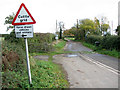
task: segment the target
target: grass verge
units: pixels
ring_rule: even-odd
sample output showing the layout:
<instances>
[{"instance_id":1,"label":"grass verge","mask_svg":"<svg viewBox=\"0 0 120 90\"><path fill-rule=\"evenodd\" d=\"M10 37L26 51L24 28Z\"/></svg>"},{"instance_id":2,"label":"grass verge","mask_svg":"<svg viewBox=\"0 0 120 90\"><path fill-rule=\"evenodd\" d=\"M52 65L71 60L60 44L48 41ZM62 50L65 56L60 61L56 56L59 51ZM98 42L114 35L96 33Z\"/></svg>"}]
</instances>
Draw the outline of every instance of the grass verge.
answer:
<instances>
[{"instance_id":1,"label":"grass verge","mask_svg":"<svg viewBox=\"0 0 120 90\"><path fill-rule=\"evenodd\" d=\"M68 37L66 37L66 39L73 40L75 40L75 38L70 37L72 38Z\"/></svg>"},{"instance_id":2,"label":"grass verge","mask_svg":"<svg viewBox=\"0 0 120 90\"><path fill-rule=\"evenodd\" d=\"M32 66L31 72L32 70L32 77L34 77L33 80L33 88L68 88L69 86L69 84L66 78L66 76L67 75L63 74L63 69L62 71L61 66L56 64L52 62L53 58L53 55L67 53L71 53L67 51L65 52L63 49L66 44L66 41L61 40L61 41L54 45L55 51L44 53L32 53L31 56L40 55L48 55L49 57L48 61L38 60L32 59L31 64L34 64L30 66Z\"/></svg>"},{"instance_id":3,"label":"grass verge","mask_svg":"<svg viewBox=\"0 0 120 90\"><path fill-rule=\"evenodd\" d=\"M100 47L96 47L96 46L85 42L81 42L83 45L95 51L95 52L99 52L98 53L107 55L112 56L118 58L120 58L119 54L120 56L120 52L119 52L115 50L109 50L103 49Z\"/></svg>"},{"instance_id":4,"label":"grass verge","mask_svg":"<svg viewBox=\"0 0 120 90\"><path fill-rule=\"evenodd\" d=\"M63 72L60 66L61 65L58 65L52 62L53 56L53 55L60 54L64 53L63 47L65 46L66 42L62 40L60 42L54 45L55 49L55 51L46 53L30 53L30 60L31 74L33 86L31 87L29 86L27 70L26 67L28 66L22 67L25 69L20 70L18 69L17 71L11 70L13 71L7 70L3 72L2 73L2 78L3 82L2 84L2 88L68 88L69 86L69 84L64 73ZM34 59L34 58L32 57L36 55L48 55L49 57L48 61ZM69 52L64 52L67 53Z\"/></svg>"},{"instance_id":5,"label":"grass verge","mask_svg":"<svg viewBox=\"0 0 120 90\"><path fill-rule=\"evenodd\" d=\"M32 77L33 83L33 87L31 88L68 88L69 86L69 85L66 79L65 80L65 76L60 69L60 67L52 62L50 61L36 60L32 58L31 60L34 60L30 62L32 63L34 62L33 66L32 64L31 67Z\"/></svg>"},{"instance_id":6,"label":"grass verge","mask_svg":"<svg viewBox=\"0 0 120 90\"><path fill-rule=\"evenodd\" d=\"M71 51L64 51L63 49L66 44L66 41L62 40L61 41L54 45L55 51L44 53L30 53L31 56L40 55L45 55L52 56L58 54L62 54L71 53L75 53Z\"/></svg>"}]
</instances>

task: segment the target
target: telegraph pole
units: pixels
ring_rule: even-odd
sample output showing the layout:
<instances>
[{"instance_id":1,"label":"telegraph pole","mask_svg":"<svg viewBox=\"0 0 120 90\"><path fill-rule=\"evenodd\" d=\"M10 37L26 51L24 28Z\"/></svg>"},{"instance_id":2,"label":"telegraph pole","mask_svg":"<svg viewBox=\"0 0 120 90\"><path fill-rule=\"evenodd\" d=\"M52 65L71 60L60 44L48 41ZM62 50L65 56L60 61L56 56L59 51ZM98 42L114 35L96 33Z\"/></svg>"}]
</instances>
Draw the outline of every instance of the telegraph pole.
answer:
<instances>
[{"instance_id":1,"label":"telegraph pole","mask_svg":"<svg viewBox=\"0 0 120 90\"><path fill-rule=\"evenodd\" d=\"M76 38L75 38L77 41L78 37L78 18L77 20L77 24L76 28L77 30L76 34Z\"/></svg>"},{"instance_id":2,"label":"telegraph pole","mask_svg":"<svg viewBox=\"0 0 120 90\"><path fill-rule=\"evenodd\" d=\"M60 25L60 39L62 39L62 27Z\"/></svg>"},{"instance_id":3,"label":"telegraph pole","mask_svg":"<svg viewBox=\"0 0 120 90\"><path fill-rule=\"evenodd\" d=\"M55 35L57 35L55 37L57 43L58 40L57 29L57 19L56 22L56 31Z\"/></svg>"},{"instance_id":4,"label":"telegraph pole","mask_svg":"<svg viewBox=\"0 0 120 90\"><path fill-rule=\"evenodd\" d=\"M111 35L113 35L113 20L112 23L112 30Z\"/></svg>"},{"instance_id":5,"label":"telegraph pole","mask_svg":"<svg viewBox=\"0 0 120 90\"><path fill-rule=\"evenodd\" d=\"M56 21L56 33L57 31L57 19Z\"/></svg>"},{"instance_id":6,"label":"telegraph pole","mask_svg":"<svg viewBox=\"0 0 120 90\"><path fill-rule=\"evenodd\" d=\"M59 22L60 32L60 38L58 39L62 39L62 23L64 22Z\"/></svg>"},{"instance_id":7,"label":"telegraph pole","mask_svg":"<svg viewBox=\"0 0 120 90\"><path fill-rule=\"evenodd\" d=\"M77 20L77 31L78 29L78 18Z\"/></svg>"}]
</instances>

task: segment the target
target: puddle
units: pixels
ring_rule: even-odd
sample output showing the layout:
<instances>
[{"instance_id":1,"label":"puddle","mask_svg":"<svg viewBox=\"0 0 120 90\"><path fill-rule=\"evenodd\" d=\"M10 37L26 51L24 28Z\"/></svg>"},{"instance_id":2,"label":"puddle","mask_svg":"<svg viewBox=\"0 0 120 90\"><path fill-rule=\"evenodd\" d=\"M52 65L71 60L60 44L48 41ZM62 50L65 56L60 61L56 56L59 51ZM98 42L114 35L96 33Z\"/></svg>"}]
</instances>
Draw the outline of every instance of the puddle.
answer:
<instances>
[{"instance_id":1,"label":"puddle","mask_svg":"<svg viewBox=\"0 0 120 90\"><path fill-rule=\"evenodd\" d=\"M77 57L79 55L73 54L69 54L71 55L67 55L64 57Z\"/></svg>"},{"instance_id":2,"label":"puddle","mask_svg":"<svg viewBox=\"0 0 120 90\"><path fill-rule=\"evenodd\" d=\"M94 54L96 52L90 51L82 51L79 53L84 54Z\"/></svg>"},{"instance_id":3,"label":"puddle","mask_svg":"<svg viewBox=\"0 0 120 90\"><path fill-rule=\"evenodd\" d=\"M35 59L41 60L48 61L49 56L45 55L40 55L38 56L34 56Z\"/></svg>"}]
</instances>

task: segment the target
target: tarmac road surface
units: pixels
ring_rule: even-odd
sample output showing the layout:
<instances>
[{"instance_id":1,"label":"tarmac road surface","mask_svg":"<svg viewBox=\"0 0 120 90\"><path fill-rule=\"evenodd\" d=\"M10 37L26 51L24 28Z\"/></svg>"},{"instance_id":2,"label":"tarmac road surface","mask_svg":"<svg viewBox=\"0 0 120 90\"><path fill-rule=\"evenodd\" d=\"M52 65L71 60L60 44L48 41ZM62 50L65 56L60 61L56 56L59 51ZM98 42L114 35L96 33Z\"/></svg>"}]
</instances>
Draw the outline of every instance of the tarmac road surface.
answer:
<instances>
[{"instance_id":1,"label":"tarmac road surface","mask_svg":"<svg viewBox=\"0 0 120 90\"><path fill-rule=\"evenodd\" d=\"M93 57L89 54L93 54L94 57L94 53L91 52L93 51L89 49L80 44L81 43L69 41L65 47L65 50L70 51L74 51L77 53L71 54L66 54L56 55L52 58L54 58L53 62L60 64L61 64L64 69L67 73L68 75L68 79L70 83L70 88L118 88L118 75L119 77L118 73L117 73L111 69L110 69L98 64L98 63L93 62L93 59L96 61L97 56L96 52L95 55L96 53L96 58L92 58ZM109 59L109 58L105 56L102 56L101 54L102 59L102 61L103 59L104 61L104 57L106 58L105 60L110 60ZM109 63L111 63L112 65L112 63L117 65L118 66L118 62L113 63L111 60ZM116 70L118 67L115 67ZM100 59L100 55L98 58ZM89 57L90 56L92 57ZM90 58L87 58L88 57ZM113 66L114 68L114 65Z\"/></svg>"}]
</instances>

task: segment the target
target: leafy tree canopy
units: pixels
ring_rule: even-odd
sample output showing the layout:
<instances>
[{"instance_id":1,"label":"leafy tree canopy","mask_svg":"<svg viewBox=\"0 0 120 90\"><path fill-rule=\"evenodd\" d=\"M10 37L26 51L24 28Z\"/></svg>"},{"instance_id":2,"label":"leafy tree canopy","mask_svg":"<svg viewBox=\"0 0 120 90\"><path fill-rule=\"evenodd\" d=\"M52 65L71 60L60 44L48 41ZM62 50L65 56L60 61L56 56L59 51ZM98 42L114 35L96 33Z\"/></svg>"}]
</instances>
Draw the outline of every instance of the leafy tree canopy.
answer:
<instances>
[{"instance_id":1,"label":"leafy tree canopy","mask_svg":"<svg viewBox=\"0 0 120 90\"><path fill-rule=\"evenodd\" d=\"M11 25L13 20L15 16L15 14L13 12L12 15L7 16L5 19L5 23L3 24L7 25L6 24L10 25L7 27L7 32L9 29L13 29L14 27L15 26Z\"/></svg>"},{"instance_id":2,"label":"leafy tree canopy","mask_svg":"<svg viewBox=\"0 0 120 90\"><path fill-rule=\"evenodd\" d=\"M106 31L106 33L109 28L109 24L102 24L101 26L101 30L104 31Z\"/></svg>"}]
</instances>

